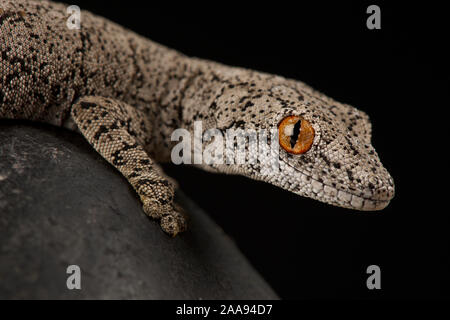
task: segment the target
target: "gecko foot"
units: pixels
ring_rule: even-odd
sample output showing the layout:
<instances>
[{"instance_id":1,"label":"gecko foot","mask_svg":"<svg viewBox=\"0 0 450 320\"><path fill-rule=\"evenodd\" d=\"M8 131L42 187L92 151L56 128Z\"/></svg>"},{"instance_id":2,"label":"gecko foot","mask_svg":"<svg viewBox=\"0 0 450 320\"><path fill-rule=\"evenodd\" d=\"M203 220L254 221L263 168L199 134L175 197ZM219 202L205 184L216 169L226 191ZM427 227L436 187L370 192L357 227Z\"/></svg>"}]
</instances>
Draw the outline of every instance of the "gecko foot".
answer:
<instances>
[{"instance_id":1,"label":"gecko foot","mask_svg":"<svg viewBox=\"0 0 450 320\"><path fill-rule=\"evenodd\" d=\"M179 233L185 231L187 228L187 216L181 206L172 203L168 203L163 205L156 200L148 197L142 196L141 199L143 203L143 209L146 214L151 217L155 219L160 219L160 223L162 230L171 236L174 237Z\"/></svg>"},{"instance_id":2,"label":"gecko foot","mask_svg":"<svg viewBox=\"0 0 450 320\"><path fill-rule=\"evenodd\" d=\"M174 237L179 233L185 231L187 228L187 217L179 206L174 206L177 208L163 216L160 221L161 227L165 232Z\"/></svg>"}]
</instances>

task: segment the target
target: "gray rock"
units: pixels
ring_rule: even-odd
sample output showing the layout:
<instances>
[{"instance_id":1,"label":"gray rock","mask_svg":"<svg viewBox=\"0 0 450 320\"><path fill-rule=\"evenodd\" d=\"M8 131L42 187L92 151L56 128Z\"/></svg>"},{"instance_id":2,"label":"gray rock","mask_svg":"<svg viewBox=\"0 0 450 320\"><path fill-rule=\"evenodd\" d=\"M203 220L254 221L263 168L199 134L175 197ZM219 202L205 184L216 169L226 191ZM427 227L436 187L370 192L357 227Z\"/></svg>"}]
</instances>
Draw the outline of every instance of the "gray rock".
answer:
<instances>
[{"instance_id":1,"label":"gray rock","mask_svg":"<svg viewBox=\"0 0 450 320\"><path fill-rule=\"evenodd\" d=\"M42 125L34 125L5 121L0 122L0 299L28 298L49 299L123 299L277 299L277 296L239 251L236 246L212 220L184 195L178 191L178 200L185 207L191 218L189 230L173 239L162 232L158 223L150 219L143 213L138 197L122 176L96 153L81 136L65 130ZM66 285L68 265L74 265L81 267L81 290L69 290Z\"/></svg>"}]
</instances>

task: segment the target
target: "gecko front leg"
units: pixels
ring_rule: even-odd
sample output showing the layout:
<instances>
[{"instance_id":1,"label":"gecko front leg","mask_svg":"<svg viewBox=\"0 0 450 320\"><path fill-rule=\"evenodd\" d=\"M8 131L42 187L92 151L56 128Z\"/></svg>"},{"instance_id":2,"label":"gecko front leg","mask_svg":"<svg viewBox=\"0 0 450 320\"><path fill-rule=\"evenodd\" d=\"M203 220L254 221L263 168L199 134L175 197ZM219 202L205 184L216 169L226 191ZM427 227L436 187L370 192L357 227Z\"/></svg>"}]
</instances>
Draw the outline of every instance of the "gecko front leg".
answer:
<instances>
[{"instance_id":1,"label":"gecko front leg","mask_svg":"<svg viewBox=\"0 0 450 320\"><path fill-rule=\"evenodd\" d=\"M174 186L168 179L163 176L162 171L152 160L145 151L143 145L145 136L149 136L150 122L142 125L142 121L148 122L142 113L124 102L113 99L95 96L88 96L80 99L71 109L71 115L78 128L91 145L110 163L122 173L138 194L143 204L143 209L148 216L160 220L162 229L167 233L173 236L186 229L186 219L181 208L174 203Z\"/></svg>"}]
</instances>

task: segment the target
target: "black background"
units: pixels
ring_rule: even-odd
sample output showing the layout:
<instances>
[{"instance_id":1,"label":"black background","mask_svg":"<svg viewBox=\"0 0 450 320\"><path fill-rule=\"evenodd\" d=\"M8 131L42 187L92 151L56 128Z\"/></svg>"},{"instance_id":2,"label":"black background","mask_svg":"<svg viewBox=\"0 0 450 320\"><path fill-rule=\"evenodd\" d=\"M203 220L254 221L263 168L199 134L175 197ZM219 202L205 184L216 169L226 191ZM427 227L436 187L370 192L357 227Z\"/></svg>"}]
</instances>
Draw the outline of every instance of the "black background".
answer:
<instances>
[{"instance_id":1,"label":"black background","mask_svg":"<svg viewBox=\"0 0 450 320\"><path fill-rule=\"evenodd\" d=\"M365 213L334 207L294 195L270 185L239 177L210 174L191 167L167 165L164 169L178 180L183 190L213 217L234 240L255 267L282 298L374 298L449 297L449 240L448 199L447 120L449 75L448 66L449 51L445 46L449 38L444 8L428 2L417 5L411 3L357 2L329 2L316 1L237 3L212 1L203 4L171 3L165 6L155 1L72 1L81 7L108 18L153 40L190 55L285 76L303 81L339 101L351 104L367 112L372 120L373 130L372 142L396 184L396 197L383 212ZM381 290L368 290L366 286L366 268L373 263L381 267ZM381 30L368 30L366 26L366 9L372 3L381 7ZM259 223L253 223L256 215Z\"/></svg>"}]
</instances>

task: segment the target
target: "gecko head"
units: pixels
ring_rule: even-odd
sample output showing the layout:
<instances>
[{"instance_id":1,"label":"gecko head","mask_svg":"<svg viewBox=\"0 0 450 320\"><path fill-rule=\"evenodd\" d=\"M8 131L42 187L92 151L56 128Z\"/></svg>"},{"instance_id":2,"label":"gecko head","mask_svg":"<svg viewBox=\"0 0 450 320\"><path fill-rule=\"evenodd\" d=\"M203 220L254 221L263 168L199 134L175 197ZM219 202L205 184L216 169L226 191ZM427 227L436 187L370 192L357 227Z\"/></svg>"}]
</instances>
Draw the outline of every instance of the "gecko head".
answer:
<instances>
[{"instance_id":1,"label":"gecko head","mask_svg":"<svg viewBox=\"0 0 450 320\"><path fill-rule=\"evenodd\" d=\"M330 204L347 208L366 211L380 210L386 207L394 195L394 183L389 173L383 166L375 150L371 144L371 124L367 115L363 112L351 106L339 103L316 92L300 83L286 80L287 84L277 84L264 88L263 84L247 84L241 88L234 86L225 90L217 97L214 103L225 111L232 111L234 101L234 112L216 112L214 116L217 127L221 130L225 129L262 130L278 134L276 138L268 138L269 150L269 158L259 157L256 163L231 164L215 165L215 169L222 172L242 175L273 184L286 190ZM248 139L245 144L246 160L254 159L255 148L251 148Z\"/></svg>"}]
</instances>

